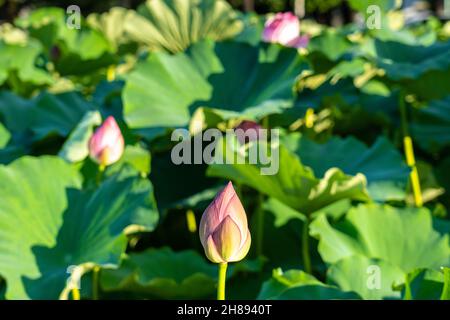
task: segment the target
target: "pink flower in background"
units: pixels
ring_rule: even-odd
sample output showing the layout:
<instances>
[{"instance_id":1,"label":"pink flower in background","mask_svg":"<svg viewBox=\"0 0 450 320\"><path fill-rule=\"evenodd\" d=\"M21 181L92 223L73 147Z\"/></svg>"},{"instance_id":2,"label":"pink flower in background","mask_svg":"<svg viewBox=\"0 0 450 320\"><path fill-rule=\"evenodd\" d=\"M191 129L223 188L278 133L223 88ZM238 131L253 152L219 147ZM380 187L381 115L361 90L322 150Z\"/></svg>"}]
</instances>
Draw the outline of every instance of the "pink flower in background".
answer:
<instances>
[{"instance_id":1,"label":"pink flower in background","mask_svg":"<svg viewBox=\"0 0 450 320\"><path fill-rule=\"evenodd\" d=\"M284 13L278 13L274 16L270 18L266 21L263 33L263 40L266 42L283 44L285 46L297 48L306 47L309 41L309 36L300 36L300 23L298 18L294 14L290 12Z\"/></svg>"},{"instance_id":2,"label":"pink flower in background","mask_svg":"<svg viewBox=\"0 0 450 320\"><path fill-rule=\"evenodd\" d=\"M235 132L237 137L240 144L244 144L249 142L251 141L255 141L259 139L261 135L261 131L259 131L263 128L256 122L247 120L243 120L235 129Z\"/></svg>"},{"instance_id":3,"label":"pink flower in background","mask_svg":"<svg viewBox=\"0 0 450 320\"><path fill-rule=\"evenodd\" d=\"M251 236L248 227L246 214L241 202L236 193L231 182L226 186L222 191L218 193L213 201L204 212L200 222L199 233L200 239L206 255L208 259L215 263L234 262L242 260L247 254L250 248L251 240Z\"/></svg>"},{"instance_id":4,"label":"pink flower in background","mask_svg":"<svg viewBox=\"0 0 450 320\"><path fill-rule=\"evenodd\" d=\"M124 140L121 131L114 118L110 115L95 132L92 136L89 142L89 153L92 160L102 166L107 166L114 163L119 160L123 153L124 149Z\"/></svg>"}]
</instances>

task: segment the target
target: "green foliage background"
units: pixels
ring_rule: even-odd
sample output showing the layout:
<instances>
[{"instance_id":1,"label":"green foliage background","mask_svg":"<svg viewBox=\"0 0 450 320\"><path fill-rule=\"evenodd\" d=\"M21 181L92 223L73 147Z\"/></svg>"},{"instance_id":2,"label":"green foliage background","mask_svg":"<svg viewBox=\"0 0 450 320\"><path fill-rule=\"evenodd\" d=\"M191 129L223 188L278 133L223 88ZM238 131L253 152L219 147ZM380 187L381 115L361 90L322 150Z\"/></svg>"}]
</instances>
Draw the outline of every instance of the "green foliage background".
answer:
<instances>
[{"instance_id":1,"label":"green foliage background","mask_svg":"<svg viewBox=\"0 0 450 320\"><path fill-rule=\"evenodd\" d=\"M232 180L248 216L253 242L249 255L241 262L231 264L227 276L227 297L237 299L449 299L450 277L450 200L450 59L449 24L430 16L423 22L406 25L400 11L393 11L389 1L384 2L381 29L370 29L356 22L340 27L325 26L309 19L301 20L301 34L310 37L308 45L300 50L262 42L261 35L267 11L287 10L276 1L259 6L260 13L242 13L221 0L152 0L130 4L136 8L106 7L104 12L84 15L80 29L67 28L65 10L55 7L36 8L0 25L0 299L75 299L80 285L80 299L214 299L218 270L204 256L192 218L198 223L204 210L227 181ZM280 130L280 140L228 144L220 137L214 157L222 161L225 152L247 161L249 152L261 147L279 155L279 171L273 175L261 175L262 163L177 165L171 161L172 131L182 127L197 136L209 128L233 129L243 120L258 122L263 128ZM127 144L122 158L102 172L88 156L87 141L107 116L115 116ZM412 138L415 162L405 159L413 154L403 146L405 137ZM416 171L419 176L422 204L411 182Z\"/></svg>"}]
</instances>

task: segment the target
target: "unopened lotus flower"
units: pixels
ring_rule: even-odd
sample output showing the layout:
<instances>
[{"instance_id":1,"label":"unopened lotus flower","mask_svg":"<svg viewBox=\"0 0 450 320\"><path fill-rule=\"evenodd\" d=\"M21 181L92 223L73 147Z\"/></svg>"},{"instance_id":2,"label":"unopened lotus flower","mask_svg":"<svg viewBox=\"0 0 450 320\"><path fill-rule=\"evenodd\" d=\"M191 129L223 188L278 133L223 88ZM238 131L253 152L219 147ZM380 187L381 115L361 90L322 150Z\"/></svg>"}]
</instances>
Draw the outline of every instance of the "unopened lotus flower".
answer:
<instances>
[{"instance_id":1,"label":"unopened lotus flower","mask_svg":"<svg viewBox=\"0 0 450 320\"><path fill-rule=\"evenodd\" d=\"M226 186L222 191L218 193L213 201L204 212L201 219L199 231L200 235L200 239L208 259L215 263L223 263L240 261L246 256L249 250L251 242L251 236L248 227L247 219L245 211L235 191L231 182Z\"/></svg>"},{"instance_id":2,"label":"unopened lotus flower","mask_svg":"<svg viewBox=\"0 0 450 320\"><path fill-rule=\"evenodd\" d=\"M273 43L278 43L290 47L299 48L306 47L309 41L309 36L300 36L300 23L297 17L293 13L289 12L283 13L278 13L274 16L270 18L266 21L263 33L263 41Z\"/></svg>"},{"instance_id":3,"label":"unopened lotus flower","mask_svg":"<svg viewBox=\"0 0 450 320\"><path fill-rule=\"evenodd\" d=\"M240 144L244 144L249 142L251 141L255 141L259 140L262 134L261 133L263 128L256 122L248 120L244 120L235 128L235 132L237 136L238 140Z\"/></svg>"},{"instance_id":4,"label":"unopened lotus flower","mask_svg":"<svg viewBox=\"0 0 450 320\"><path fill-rule=\"evenodd\" d=\"M89 152L91 159L97 163L102 167L105 167L118 161L122 155L124 150L124 139L120 129L114 118L110 115L95 132L90 139L89 144Z\"/></svg>"}]
</instances>

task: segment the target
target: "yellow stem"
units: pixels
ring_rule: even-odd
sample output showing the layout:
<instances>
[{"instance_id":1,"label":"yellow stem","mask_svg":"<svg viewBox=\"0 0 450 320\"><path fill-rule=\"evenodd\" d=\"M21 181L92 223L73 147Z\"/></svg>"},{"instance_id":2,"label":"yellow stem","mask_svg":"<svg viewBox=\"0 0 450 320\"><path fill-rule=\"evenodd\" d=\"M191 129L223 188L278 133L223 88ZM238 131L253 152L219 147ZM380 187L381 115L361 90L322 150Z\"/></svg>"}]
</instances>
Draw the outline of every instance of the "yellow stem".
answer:
<instances>
[{"instance_id":1,"label":"yellow stem","mask_svg":"<svg viewBox=\"0 0 450 320\"><path fill-rule=\"evenodd\" d=\"M186 211L186 217L188 229L191 233L195 233L197 230L197 225L195 215L193 211L189 209L189 210Z\"/></svg>"},{"instance_id":2,"label":"yellow stem","mask_svg":"<svg viewBox=\"0 0 450 320\"><path fill-rule=\"evenodd\" d=\"M74 288L71 290L72 294L72 300L80 300L80 292L78 288Z\"/></svg>"},{"instance_id":3,"label":"yellow stem","mask_svg":"<svg viewBox=\"0 0 450 320\"><path fill-rule=\"evenodd\" d=\"M404 148L406 159L408 165L411 169L410 175L411 185L413 193L416 208L417 207L423 207L423 201L421 189L419 176L416 164L415 159L412 140L410 136L404 136Z\"/></svg>"},{"instance_id":4,"label":"yellow stem","mask_svg":"<svg viewBox=\"0 0 450 320\"><path fill-rule=\"evenodd\" d=\"M219 270L218 285L217 296L217 300L225 300L225 289L226 279L227 263L225 262L219 264Z\"/></svg>"}]
</instances>

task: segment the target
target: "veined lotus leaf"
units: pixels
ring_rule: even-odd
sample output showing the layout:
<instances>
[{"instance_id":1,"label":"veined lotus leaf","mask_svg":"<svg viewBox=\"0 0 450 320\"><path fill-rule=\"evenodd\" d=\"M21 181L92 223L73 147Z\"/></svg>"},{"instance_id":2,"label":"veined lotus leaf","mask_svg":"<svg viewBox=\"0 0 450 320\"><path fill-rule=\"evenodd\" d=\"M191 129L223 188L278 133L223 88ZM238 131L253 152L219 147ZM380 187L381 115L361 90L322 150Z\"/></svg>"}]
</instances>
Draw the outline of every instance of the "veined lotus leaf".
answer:
<instances>
[{"instance_id":1,"label":"veined lotus leaf","mask_svg":"<svg viewBox=\"0 0 450 320\"><path fill-rule=\"evenodd\" d=\"M269 299L292 300L315 300L338 299L359 299L359 297L356 293L342 291L337 287L324 284L311 275L299 270L289 270L284 272L280 269L275 269L273 272L272 278L263 283L258 299Z\"/></svg>"},{"instance_id":2,"label":"veined lotus leaf","mask_svg":"<svg viewBox=\"0 0 450 320\"><path fill-rule=\"evenodd\" d=\"M118 269L106 269L101 272L100 282L103 291L107 293L122 292L130 292L141 297L165 299L187 299L206 298L214 296L217 276L217 269L214 265L210 264L200 255L196 252L191 250L178 252L175 252L168 248L163 248L159 249L149 249L140 253L131 253L124 259Z\"/></svg>"},{"instance_id":3,"label":"veined lotus leaf","mask_svg":"<svg viewBox=\"0 0 450 320\"><path fill-rule=\"evenodd\" d=\"M318 250L324 261L330 264L336 263L340 260L355 255L360 255L370 258L381 259L405 272L409 272L415 268L434 268L450 265L450 249L448 235L443 236L437 231L433 229L432 216L429 210L425 208L397 208L387 205L381 205L373 204L361 204L349 210L343 221L332 227L324 215L318 216L312 223L310 227L310 234L319 240Z\"/></svg>"},{"instance_id":4,"label":"veined lotus leaf","mask_svg":"<svg viewBox=\"0 0 450 320\"><path fill-rule=\"evenodd\" d=\"M33 11L28 15L16 19L16 24L27 30L32 38L38 39L43 45L50 60L52 60L59 73L63 75L83 75L91 73L96 70L106 67L117 62L114 52L113 46L102 33L89 27L81 17L79 21L80 25L79 28L73 27L68 27L67 23L74 23L78 21L68 19L65 10L61 8L51 7L45 7Z\"/></svg>"},{"instance_id":5,"label":"veined lotus leaf","mask_svg":"<svg viewBox=\"0 0 450 320\"><path fill-rule=\"evenodd\" d=\"M97 190L81 190L81 177L74 167L60 158L49 156L39 158L23 157L8 166L0 166L0 187L2 198L0 205L0 243L0 273L7 283L6 298L11 299L57 299L65 287L69 274L70 268L90 263L100 265L117 265L127 245L126 229L133 225L135 230L152 230L159 219L152 193L152 185L148 180L139 178L136 172L126 167L115 175L106 179Z\"/></svg>"},{"instance_id":6,"label":"veined lotus leaf","mask_svg":"<svg viewBox=\"0 0 450 320\"><path fill-rule=\"evenodd\" d=\"M406 275L405 283L402 287L402 297L406 300L447 300L450 298L447 291L449 287L445 287L445 282L449 283L448 274L450 268L444 268L441 270L419 268L412 271Z\"/></svg>"},{"instance_id":7,"label":"veined lotus leaf","mask_svg":"<svg viewBox=\"0 0 450 320\"><path fill-rule=\"evenodd\" d=\"M12 89L18 92L25 92L22 87L26 84L30 84L36 86L43 86L52 84L53 80L52 76L45 69L36 67L36 60L38 56L42 51L42 46L37 41L29 40L25 46L16 44L7 44L1 41L0 42L0 65L2 66L0 69L0 85L2 85L11 77L15 77L17 78L14 83Z\"/></svg>"},{"instance_id":8,"label":"veined lotus leaf","mask_svg":"<svg viewBox=\"0 0 450 320\"><path fill-rule=\"evenodd\" d=\"M331 283L346 291L352 291L357 293L364 299L372 300L379 299L399 299L401 295L400 290L394 290L393 285L397 283L402 283L405 279L406 273L399 268L385 261L378 259L373 259L360 255L354 255L342 259L332 265L327 272L327 283Z\"/></svg>"},{"instance_id":9,"label":"veined lotus leaf","mask_svg":"<svg viewBox=\"0 0 450 320\"><path fill-rule=\"evenodd\" d=\"M243 23L239 18L238 13L232 9L230 5L225 1L221 0L148 0L138 8L137 13L129 12L124 24L124 29L130 38L140 43L147 45L152 49L162 49L172 52L179 52L184 50L192 44L205 39L220 40L231 38L241 31L243 27Z\"/></svg>"},{"instance_id":10,"label":"veined lotus leaf","mask_svg":"<svg viewBox=\"0 0 450 320\"><path fill-rule=\"evenodd\" d=\"M304 164L312 168L314 172L318 177L322 177L329 168L338 167L346 174L353 175L360 173L364 174L367 179L369 193L374 200L404 200L406 187L410 170L404 161L402 156L398 150L386 139L382 137L378 138L371 147L367 147L366 145L355 138L351 137L343 138L337 137L333 137L325 143L320 144L298 134L293 134L282 137L289 148L296 153Z\"/></svg>"},{"instance_id":11,"label":"veined lotus leaf","mask_svg":"<svg viewBox=\"0 0 450 320\"><path fill-rule=\"evenodd\" d=\"M413 111L413 119L411 125L411 133L415 141L424 149L433 152L438 151L445 147L450 145L450 96L448 96L441 100L436 100L431 102L425 107Z\"/></svg>"},{"instance_id":12,"label":"veined lotus leaf","mask_svg":"<svg viewBox=\"0 0 450 320\"><path fill-rule=\"evenodd\" d=\"M36 98L35 102L35 106L32 111L34 116L30 126L32 131L36 135L35 139L38 140L50 134L58 134L64 137L69 135L69 134L78 124L82 119L86 112L95 110L95 106L87 101L80 95L76 92L67 92L55 95L45 92Z\"/></svg>"},{"instance_id":13,"label":"veined lotus leaf","mask_svg":"<svg viewBox=\"0 0 450 320\"><path fill-rule=\"evenodd\" d=\"M142 128L186 126L196 109L200 107L209 107L235 113L243 117L260 119L266 115L274 112L274 107L268 107L269 104L285 104L286 100L292 101L293 97L292 86L297 76L305 66L295 50L274 45L260 48L243 43L231 42L218 43L208 42L200 42L189 48L187 52L174 55L163 53L151 53L147 60L139 64L129 76L123 92L124 110L124 117L130 128L137 129Z\"/></svg>"},{"instance_id":14,"label":"veined lotus leaf","mask_svg":"<svg viewBox=\"0 0 450 320\"><path fill-rule=\"evenodd\" d=\"M375 40L375 45L377 65L386 71L386 76L391 79L397 81L404 79L413 79L417 80L428 71L448 70L450 67L450 56L448 53L450 49L450 43L436 43L430 46L412 45L403 44L398 42Z\"/></svg>"}]
</instances>

